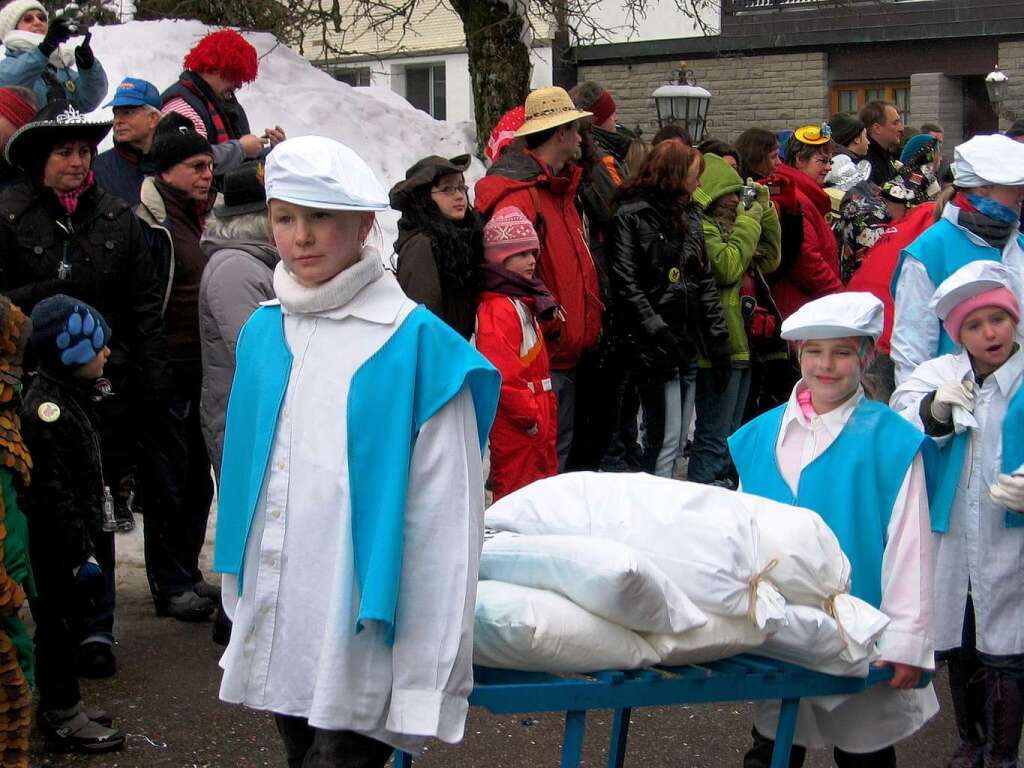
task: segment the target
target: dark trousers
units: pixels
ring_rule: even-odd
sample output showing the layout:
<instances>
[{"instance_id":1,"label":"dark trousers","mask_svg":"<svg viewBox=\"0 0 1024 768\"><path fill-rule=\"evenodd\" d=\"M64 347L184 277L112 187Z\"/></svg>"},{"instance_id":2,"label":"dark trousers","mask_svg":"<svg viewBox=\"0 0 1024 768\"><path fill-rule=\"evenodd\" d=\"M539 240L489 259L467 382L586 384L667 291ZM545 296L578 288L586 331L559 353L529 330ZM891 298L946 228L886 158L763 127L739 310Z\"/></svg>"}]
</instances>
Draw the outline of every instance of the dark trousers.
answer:
<instances>
[{"instance_id":1,"label":"dark trousers","mask_svg":"<svg viewBox=\"0 0 1024 768\"><path fill-rule=\"evenodd\" d=\"M640 409L640 397L637 382L638 371L627 369L617 384L616 400L613 412L613 433L599 468L604 471L625 471L634 472L643 470L643 453L639 445L638 416Z\"/></svg>"},{"instance_id":2,"label":"dark trousers","mask_svg":"<svg viewBox=\"0 0 1024 768\"><path fill-rule=\"evenodd\" d=\"M116 598L115 589L115 545L114 532L92 532L95 559L102 570L105 588L103 592L89 597L79 597L75 612L76 618L73 628L76 644L91 642L100 642L113 645L114 639L113 630Z\"/></svg>"},{"instance_id":3,"label":"dark trousers","mask_svg":"<svg viewBox=\"0 0 1024 768\"><path fill-rule=\"evenodd\" d=\"M274 714L275 723L284 745L288 768L383 768L393 752L393 748L366 736L350 731L333 731L311 727L305 718Z\"/></svg>"},{"instance_id":4,"label":"dark trousers","mask_svg":"<svg viewBox=\"0 0 1024 768\"><path fill-rule=\"evenodd\" d=\"M556 450L558 462L558 472L565 472L573 440L575 420L576 380L576 369L552 370L551 377L554 391L557 398L557 405L558 427L556 441Z\"/></svg>"},{"instance_id":5,"label":"dark trousers","mask_svg":"<svg viewBox=\"0 0 1024 768\"><path fill-rule=\"evenodd\" d=\"M577 369L573 437L566 469L570 471L595 471L599 469L617 426L617 405L621 380L625 369L616 358L594 351L584 355Z\"/></svg>"},{"instance_id":6,"label":"dark trousers","mask_svg":"<svg viewBox=\"0 0 1024 768\"><path fill-rule=\"evenodd\" d=\"M896 755L895 748L891 746L876 752L860 754L848 753L838 748L833 749L833 756L837 768L896 768ZM774 741L760 734L756 729L752 729L753 745L744 757L743 768L770 768ZM806 757L806 749L797 745L793 745L789 762L789 768L802 768Z\"/></svg>"},{"instance_id":7,"label":"dark trousers","mask_svg":"<svg viewBox=\"0 0 1024 768\"><path fill-rule=\"evenodd\" d=\"M144 539L147 574L154 597L160 599L190 591L202 577L199 567L199 557L203 546L213 493L211 466L200 426L199 411L199 392L197 386L193 391L182 393L172 399L165 417L150 437L144 491Z\"/></svg>"},{"instance_id":8,"label":"dark trousers","mask_svg":"<svg viewBox=\"0 0 1024 768\"><path fill-rule=\"evenodd\" d=\"M81 697L77 675L75 649L77 644L74 631L77 611L75 582L72 570L54 550L52 537L48 537L45 521L35 520L29 515L30 555L38 594L29 601L36 628L34 639L36 668L35 680L39 693L39 707L41 711L70 708L79 702Z\"/></svg>"},{"instance_id":9,"label":"dark trousers","mask_svg":"<svg viewBox=\"0 0 1024 768\"><path fill-rule=\"evenodd\" d=\"M136 413L130 393L131 387L124 378L115 374L118 382L114 387L115 395L96 404L94 408L97 430L100 435L104 480L116 498L121 480L134 472L135 458L138 454L138 438ZM115 576L115 540L113 532L98 532L93 535L94 555L103 572L106 588L103 596L78 606L79 619L75 627L76 639L78 643L93 641L113 643L113 630L116 605Z\"/></svg>"}]
</instances>

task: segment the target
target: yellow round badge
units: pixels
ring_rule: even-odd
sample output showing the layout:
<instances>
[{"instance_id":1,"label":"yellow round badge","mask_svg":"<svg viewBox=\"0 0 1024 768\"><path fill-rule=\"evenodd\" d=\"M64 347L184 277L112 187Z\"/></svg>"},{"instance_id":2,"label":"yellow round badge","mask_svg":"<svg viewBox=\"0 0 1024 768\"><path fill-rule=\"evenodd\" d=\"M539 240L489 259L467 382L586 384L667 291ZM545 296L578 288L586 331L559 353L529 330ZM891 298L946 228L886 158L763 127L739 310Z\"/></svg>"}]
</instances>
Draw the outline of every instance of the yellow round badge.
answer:
<instances>
[{"instance_id":1,"label":"yellow round badge","mask_svg":"<svg viewBox=\"0 0 1024 768\"><path fill-rule=\"evenodd\" d=\"M681 277L681 273L678 268L672 267L668 272L668 276L669 282L674 283L678 283Z\"/></svg>"},{"instance_id":2,"label":"yellow round badge","mask_svg":"<svg viewBox=\"0 0 1024 768\"><path fill-rule=\"evenodd\" d=\"M56 421L60 418L61 412L60 408L56 403L50 402L44 402L38 407L37 412L38 417L44 422L48 423L52 423Z\"/></svg>"}]
</instances>

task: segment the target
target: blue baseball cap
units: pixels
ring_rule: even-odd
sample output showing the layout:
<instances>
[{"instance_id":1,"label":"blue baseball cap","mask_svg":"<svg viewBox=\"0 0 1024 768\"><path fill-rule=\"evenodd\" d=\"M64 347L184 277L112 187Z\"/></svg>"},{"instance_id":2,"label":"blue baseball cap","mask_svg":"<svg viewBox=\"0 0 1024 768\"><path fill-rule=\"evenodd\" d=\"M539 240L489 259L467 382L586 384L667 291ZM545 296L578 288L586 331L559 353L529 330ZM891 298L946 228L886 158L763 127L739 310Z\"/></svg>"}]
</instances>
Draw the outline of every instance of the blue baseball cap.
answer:
<instances>
[{"instance_id":1,"label":"blue baseball cap","mask_svg":"<svg viewBox=\"0 0 1024 768\"><path fill-rule=\"evenodd\" d=\"M140 79L128 77L123 80L117 88L113 99L103 107L133 107L148 105L159 110L162 106L161 94L154 85L147 81Z\"/></svg>"}]
</instances>

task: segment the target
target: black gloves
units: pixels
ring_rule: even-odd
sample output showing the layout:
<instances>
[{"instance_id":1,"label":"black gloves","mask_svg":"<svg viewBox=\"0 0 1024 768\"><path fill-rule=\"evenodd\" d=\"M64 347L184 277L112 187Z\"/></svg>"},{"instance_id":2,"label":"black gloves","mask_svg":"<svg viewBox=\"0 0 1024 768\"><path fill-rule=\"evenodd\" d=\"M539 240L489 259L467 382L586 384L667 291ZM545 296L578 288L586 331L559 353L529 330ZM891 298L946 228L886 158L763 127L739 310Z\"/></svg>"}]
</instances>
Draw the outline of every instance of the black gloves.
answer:
<instances>
[{"instance_id":1,"label":"black gloves","mask_svg":"<svg viewBox=\"0 0 1024 768\"><path fill-rule=\"evenodd\" d=\"M662 350L666 355L670 359L674 362L678 360L680 356L680 342L678 338L667 325L662 325L657 330L654 336L654 341L658 348Z\"/></svg>"},{"instance_id":2,"label":"black gloves","mask_svg":"<svg viewBox=\"0 0 1024 768\"><path fill-rule=\"evenodd\" d=\"M77 66L80 70L92 68L95 62L95 55L90 45L91 37L91 32L86 32L83 42L75 48L75 59Z\"/></svg>"},{"instance_id":3,"label":"black gloves","mask_svg":"<svg viewBox=\"0 0 1024 768\"><path fill-rule=\"evenodd\" d=\"M77 26L69 19L65 17L56 17L49 25L48 30L43 40L38 47L40 51L48 58L52 55L59 45L65 43L77 30Z\"/></svg>"}]
</instances>

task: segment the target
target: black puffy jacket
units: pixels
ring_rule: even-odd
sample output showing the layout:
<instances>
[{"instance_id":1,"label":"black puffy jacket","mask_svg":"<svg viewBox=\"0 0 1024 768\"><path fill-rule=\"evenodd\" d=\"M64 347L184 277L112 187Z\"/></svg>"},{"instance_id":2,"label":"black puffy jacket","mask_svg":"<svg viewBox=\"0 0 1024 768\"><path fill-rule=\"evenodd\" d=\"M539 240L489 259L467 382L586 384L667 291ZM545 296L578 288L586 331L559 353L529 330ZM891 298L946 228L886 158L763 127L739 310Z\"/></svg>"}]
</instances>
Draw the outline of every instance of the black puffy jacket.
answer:
<instances>
[{"instance_id":1,"label":"black puffy jacket","mask_svg":"<svg viewBox=\"0 0 1024 768\"><path fill-rule=\"evenodd\" d=\"M74 214L69 216L52 191L23 180L0 193L0 290L28 315L40 300L62 292L89 303L102 313L112 329L111 357L107 372L118 390L130 378L134 384L138 377L151 394L166 387L166 343L162 333L161 296L153 263L143 235L142 225L125 202L94 186L82 193Z\"/></svg>"},{"instance_id":2,"label":"black puffy jacket","mask_svg":"<svg viewBox=\"0 0 1024 768\"><path fill-rule=\"evenodd\" d=\"M104 479L100 457L99 438L93 421L92 406L89 397L92 382L77 381L67 376L58 377L41 370L26 393L21 410L21 429L24 441L33 458L32 482L23 492L24 511L33 531L47 531L47 560L69 571L94 553L95 536L102 528L102 506ZM51 410L46 421L40 416L40 409L44 404Z\"/></svg>"},{"instance_id":3,"label":"black puffy jacket","mask_svg":"<svg viewBox=\"0 0 1024 768\"><path fill-rule=\"evenodd\" d=\"M668 221L668 212L642 196L622 203L616 210L610 254L611 277L620 331L636 342L641 361L649 367L670 371L699 351L712 359L729 354L728 332L718 290L707 264L701 222L696 210L689 211L686 237L678 235ZM674 349L667 348L664 343L666 326L677 342Z\"/></svg>"}]
</instances>

